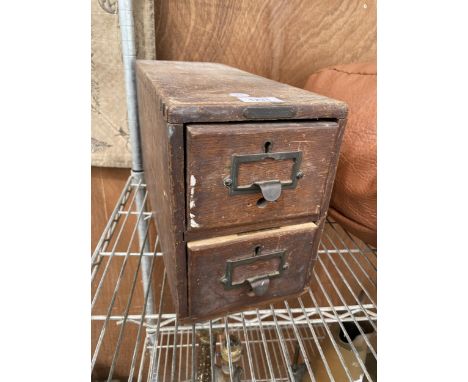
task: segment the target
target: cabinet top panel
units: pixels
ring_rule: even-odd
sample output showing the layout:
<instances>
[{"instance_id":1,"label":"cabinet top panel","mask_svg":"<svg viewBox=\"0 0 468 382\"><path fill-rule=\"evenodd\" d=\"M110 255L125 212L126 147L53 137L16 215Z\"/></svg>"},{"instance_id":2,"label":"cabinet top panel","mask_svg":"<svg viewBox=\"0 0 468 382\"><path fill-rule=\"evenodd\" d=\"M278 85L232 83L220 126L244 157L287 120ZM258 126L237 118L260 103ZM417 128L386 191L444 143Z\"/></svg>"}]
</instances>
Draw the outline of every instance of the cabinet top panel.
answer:
<instances>
[{"instance_id":1,"label":"cabinet top panel","mask_svg":"<svg viewBox=\"0 0 468 382\"><path fill-rule=\"evenodd\" d=\"M347 105L343 102L334 100L311 92L278 82L221 64L200 62L160 61L138 60L136 69L139 85L149 86L156 94L160 104L154 106L160 108L166 121L170 123L242 121L249 120L259 120L345 118L347 113Z\"/></svg>"}]
</instances>

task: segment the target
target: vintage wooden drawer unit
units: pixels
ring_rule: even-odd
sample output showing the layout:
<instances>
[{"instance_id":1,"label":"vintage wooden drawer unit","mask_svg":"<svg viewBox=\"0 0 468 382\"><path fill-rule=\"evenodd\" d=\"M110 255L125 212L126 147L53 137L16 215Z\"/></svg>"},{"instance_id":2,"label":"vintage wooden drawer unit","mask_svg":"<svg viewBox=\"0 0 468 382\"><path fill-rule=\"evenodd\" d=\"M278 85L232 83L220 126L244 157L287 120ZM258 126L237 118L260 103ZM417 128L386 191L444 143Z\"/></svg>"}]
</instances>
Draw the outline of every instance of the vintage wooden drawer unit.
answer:
<instances>
[{"instance_id":1,"label":"vintage wooden drawer unit","mask_svg":"<svg viewBox=\"0 0 468 382\"><path fill-rule=\"evenodd\" d=\"M221 64L160 61L137 61L137 85L144 168L150 203L155 215L169 283L175 306L180 318L186 321L197 321L250 307L301 293L311 281L312 270L329 202L347 111L344 103L257 76Z\"/></svg>"}]
</instances>

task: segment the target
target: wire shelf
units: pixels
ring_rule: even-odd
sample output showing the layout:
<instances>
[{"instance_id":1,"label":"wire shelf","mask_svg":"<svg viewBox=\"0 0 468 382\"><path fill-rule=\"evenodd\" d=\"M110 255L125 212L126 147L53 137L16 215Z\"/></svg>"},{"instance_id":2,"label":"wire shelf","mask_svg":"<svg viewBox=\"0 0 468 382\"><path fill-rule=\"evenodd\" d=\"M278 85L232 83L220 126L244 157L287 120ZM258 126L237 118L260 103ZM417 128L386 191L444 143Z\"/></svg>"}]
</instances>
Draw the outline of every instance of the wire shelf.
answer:
<instances>
[{"instance_id":1,"label":"wire shelf","mask_svg":"<svg viewBox=\"0 0 468 382\"><path fill-rule=\"evenodd\" d=\"M193 325L184 325L179 322L171 302L164 267L151 213L142 207L138 210L137 205L146 206L146 187L139 178L132 175L128 180L91 258L92 300L92 380L165 381L337 381L376 381L375 367L377 358L377 308L376 293L377 259L376 251L344 230L334 220L327 221L314 271L315 280L301 297L292 299ZM139 197L143 203L136 203Z\"/></svg>"}]
</instances>

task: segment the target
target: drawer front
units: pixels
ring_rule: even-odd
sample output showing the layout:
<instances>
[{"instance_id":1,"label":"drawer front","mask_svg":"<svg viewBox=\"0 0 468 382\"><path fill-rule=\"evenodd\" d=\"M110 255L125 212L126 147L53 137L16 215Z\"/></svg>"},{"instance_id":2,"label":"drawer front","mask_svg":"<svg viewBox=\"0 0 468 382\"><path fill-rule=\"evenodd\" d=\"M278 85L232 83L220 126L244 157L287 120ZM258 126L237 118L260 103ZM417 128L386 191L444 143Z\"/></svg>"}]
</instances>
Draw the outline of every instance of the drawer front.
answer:
<instances>
[{"instance_id":1,"label":"drawer front","mask_svg":"<svg viewBox=\"0 0 468 382\"><path fill-rule=\"evenodd\" d=\"M338 124L334 122L311 122L295 123L279 122L269 123L194 125L187 125L187 164L186 169L187 211L187 219L189 231L253 224L260 222L319 215L331 161L334 154Z\"/></svg>"},{"instance_id":2,"label":"drawer front","mask_svg":"<svg viewBox=\"0 0 468 382\"><path fill-rule=\"evenodd\" d=\"M298 293L304 289L313 254L313 242L317 227L313 222L252 233L227 236L190 242L188 248L189 305L191 317L204 317L215 314L238 310L267 300Z\"/></svg>"}]
</instances>

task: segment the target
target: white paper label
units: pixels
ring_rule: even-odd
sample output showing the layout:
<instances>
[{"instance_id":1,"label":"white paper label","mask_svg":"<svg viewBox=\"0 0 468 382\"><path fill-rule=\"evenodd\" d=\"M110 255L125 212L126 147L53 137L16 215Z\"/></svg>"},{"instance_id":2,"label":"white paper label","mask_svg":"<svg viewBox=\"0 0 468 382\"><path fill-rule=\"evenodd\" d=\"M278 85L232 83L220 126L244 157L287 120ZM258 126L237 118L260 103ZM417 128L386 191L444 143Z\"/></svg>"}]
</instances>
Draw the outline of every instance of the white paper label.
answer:
<instances>
[{"instance_id":1,"label":"white paper label","mask_svg":"<svg viewBox=\"0 0 468 382\"><path fill-rule=\"evenodd\" d=\"M240 93L231 93L228 95L239 98L240 97L248 97L249 95L250 94Z\"/></svg>"},{"instance_id":2,"label":"white paper label","mask_svg":"<svg viewBox=\"0 0 468 382\"><path fill-rule=\"evenodd\" d=\"M241 93L231 93L228 95L238 98L240 101L248 103L255 103L272 102L276 103L283 102L285 102L284 101L275 97L257 97L249 96L249 94Z\"/></svg>"},{"instance_id":3,"label":"white paper label","mask_svg":"<svg viewBox=\"0 0 468 382\"><path fill-rule=\"evenodd\" d=\"M283 102L283 101L275 97L252 97L248 96L250 97L238 97L239 100L243 102L248 102L252 103L259 102Z\"/></svg>"}]
</instances>

